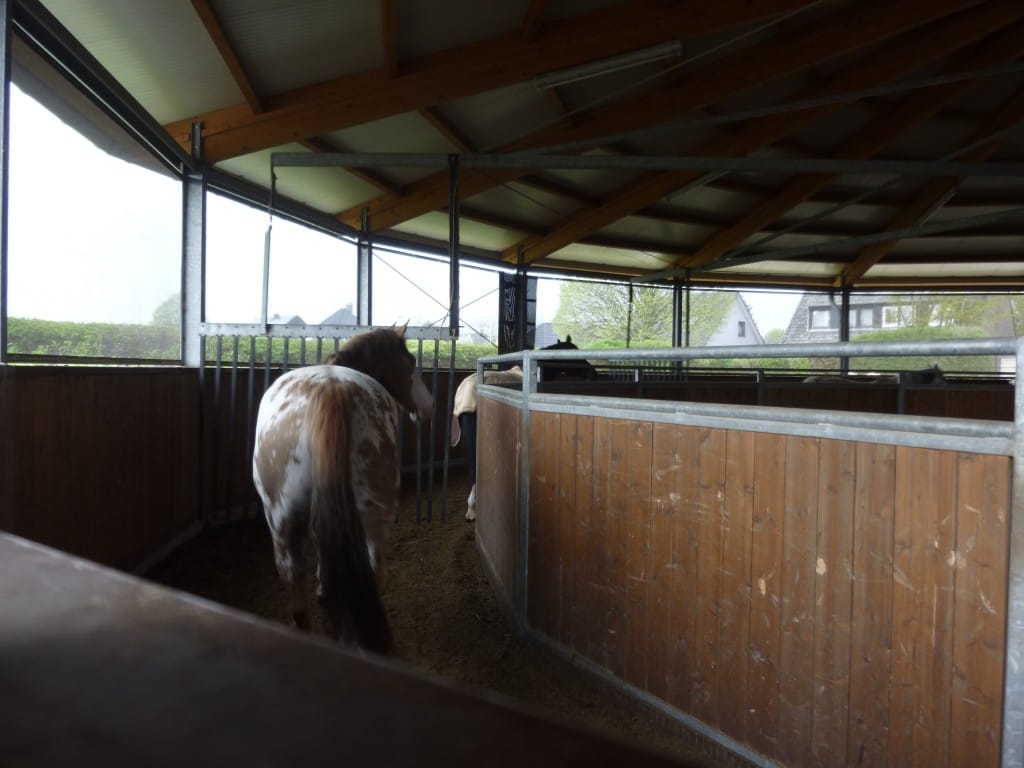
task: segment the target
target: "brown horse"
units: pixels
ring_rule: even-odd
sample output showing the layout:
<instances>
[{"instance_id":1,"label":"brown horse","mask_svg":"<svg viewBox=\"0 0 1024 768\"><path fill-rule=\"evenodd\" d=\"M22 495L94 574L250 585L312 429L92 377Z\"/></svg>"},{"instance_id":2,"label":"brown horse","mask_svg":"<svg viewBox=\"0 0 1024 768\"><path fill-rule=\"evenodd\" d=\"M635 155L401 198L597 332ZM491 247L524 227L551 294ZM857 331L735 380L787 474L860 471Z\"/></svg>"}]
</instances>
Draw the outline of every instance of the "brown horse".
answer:
<instances>
[{"instance_id":1,"label":"brown horse","mask_svg":"<svg viewBox=\"0 0 1024 768\"><path fill-rule=\"evenodd\" d=\"M432 399L404 342L404 328L371 330L348 341L338 353L335 365L316 365L295 369L281 376L264 394L258 412L252 473L271 530L278 573L290 592L292 614L297 627L309 628L305 544L312 534L317 542L319 583L331 633L337 638L375 652L388 653L393 641L378 589L387 524L394 519L398 501L399 469L396 441L399 406L406 408L414 418L429 419L433 410Z\"/></svg>"}]
</instances>

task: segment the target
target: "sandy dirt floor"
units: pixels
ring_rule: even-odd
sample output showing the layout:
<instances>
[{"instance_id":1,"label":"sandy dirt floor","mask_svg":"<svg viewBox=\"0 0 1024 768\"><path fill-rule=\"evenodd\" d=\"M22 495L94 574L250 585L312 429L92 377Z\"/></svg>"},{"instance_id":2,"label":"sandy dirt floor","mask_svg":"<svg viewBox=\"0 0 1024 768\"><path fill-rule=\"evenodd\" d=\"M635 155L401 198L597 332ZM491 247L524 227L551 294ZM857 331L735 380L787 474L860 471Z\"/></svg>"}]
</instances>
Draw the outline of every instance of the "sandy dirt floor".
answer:
<instances>
[{"instance_id":1,"label":"sandy dirt floor","mask_svg":"<svg viewBox=\"0 0 1024 768\"><path fill-rule=\"evenodd\" d=\"M434 488L433 522L426 522L427 503L421 499L422 522L416 523L416 494L407 493L391 539L388 582L383 595L394 635L399 662L477 688L498 692L612 737L675 755L691 766L718 766L670 729L652 724L587 674L544 649L519 642L499 608L475 546L474 526L463 519L468 488L466 481L454 475L449 489L447 522L440 522L441 488ZM263 518L208 528L146 575L151 580L273 620L290 623L286 594L274 568L271 541ZM314 631L324 632L318 606L314 610Z\"/></svg>"}]
</instances>

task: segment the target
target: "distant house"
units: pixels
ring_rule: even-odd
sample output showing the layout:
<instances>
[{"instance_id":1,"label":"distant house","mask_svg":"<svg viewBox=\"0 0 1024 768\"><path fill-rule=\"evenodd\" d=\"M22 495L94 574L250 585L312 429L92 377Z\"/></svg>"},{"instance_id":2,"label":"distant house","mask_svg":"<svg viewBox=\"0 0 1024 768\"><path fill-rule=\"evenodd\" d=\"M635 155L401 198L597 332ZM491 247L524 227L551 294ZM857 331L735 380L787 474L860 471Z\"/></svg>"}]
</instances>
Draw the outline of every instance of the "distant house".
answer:
<instances>
[{"instance_id":1,"label":"distant house","mask_svg":"<svg viewBox=\"0 0 1024 768\"><path fill-rule=\"evenodd\" d=\"M916 309L913 293L898 295L880 293L876 294L850 294L850 339L854 340L864 333L901 327L913 323ZM803 295L795 310L784 336L783 343L818 343L839 341L840 311L839 297L823 293L807 293ZM1012 318L1012 307L1008 305L1005 312L997 312L981 320L982 334L991 337L1011 337L1015 335ZM1000 371L1011 372L1016 360L1011 356L1000 356L996 363ZM926 297L928 303L934 301L933 297Z\"/></svg>"},{"instance_id":2,"label":"distant house","mask_svg":"<svg viewBox=\"0 0 1024 768\"><path fill-rule=\"evenodd\" d=\"M765 343L764 339L754 321L749 308L738 291L736 294L727 314L719 326L706 342L708 346L761 345Z\"/></svg>"},{"instance_id":3,"label":"distant house","mask_svg":"<svg viewBox=\"0 0 1024 768\"><path fill-rule=\"evenodd\" d=\"M353 311L353 307L351 302L330 315L321 322L322 325L357 325L358 321Z\"/></svg>"},{"instance_id":4,"label":"distant house","mask_svg":"<svg viewBox=\"0 0 1024 768\"><path fill-rule=\"evenodd\" d=\"M558 342L559 338L554 329L551 322L537 324L535 329L534 340L534 348L539 349L549 346Z\"/></svg>"},{"instance_id":5,"label":"distant house","mask_svg":"<svg viewBox=\"0 0 1024 768\"><path fill-rule=\"evenodd\" d=\"M305 321L298 315L282 315L275 313L267 318L267 324L293 325L306 325Z\"/></svg>"}]
</instances>

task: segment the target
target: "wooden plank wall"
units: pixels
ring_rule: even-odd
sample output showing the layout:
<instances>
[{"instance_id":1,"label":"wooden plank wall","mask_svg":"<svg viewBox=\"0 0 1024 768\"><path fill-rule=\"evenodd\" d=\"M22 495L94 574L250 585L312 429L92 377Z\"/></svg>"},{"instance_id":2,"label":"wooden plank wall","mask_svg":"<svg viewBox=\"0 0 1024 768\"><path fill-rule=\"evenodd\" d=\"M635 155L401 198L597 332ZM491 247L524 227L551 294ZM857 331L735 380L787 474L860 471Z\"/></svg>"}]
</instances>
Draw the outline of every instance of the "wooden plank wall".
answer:
<instances>
[{"instance_id":1,"label":"wooden plank wall","mask_svg":"<svg viewBox=\"0 0 1024 768\"><path fill-rule=\"evenodd\" d=\"M9 366L0 371L0 528L7 531L116 568L131 570L199 519L199 434L197 373L188 369L130 369Z\"/></svg>"},{"instance_id":2,"label":"wooden plank wall","mask_svg":"<svg viewBox=\"0 0 1024 768\"><path fill-rule=\"evenodd\" d=\"M527 622L531 628L773 760L789 766L998 766L1000 747L1011 469L1009 457L571 415L533 412L531 438ZM490 507L479 514L482 541L515 535L507 511ZM512 443L504 440L480 458L485 472L507 471ZM502 425L493 411L480 433L504 434L516 418L502 410ZM481 492L481 502L495 507L493 478ZM513 484L503 475L502 503L510 502Z\"/></svg>"},{"instance_id":3,"label":"wooden plank wall","mask_svg":"<svg viewBox=\"0 0 1024 768\"><path fill-rule=\"evenodd\" d=\"M478 434L501 436L500 440L478 440L476 537L487 556L503 600L508 608L520 605L522 600L516 564L520 561L520 549L518 535L520 525L519 512L520 440L522 415L520 409L497 401L478 398L477 423Z\"/></svg>"}]
</instances>

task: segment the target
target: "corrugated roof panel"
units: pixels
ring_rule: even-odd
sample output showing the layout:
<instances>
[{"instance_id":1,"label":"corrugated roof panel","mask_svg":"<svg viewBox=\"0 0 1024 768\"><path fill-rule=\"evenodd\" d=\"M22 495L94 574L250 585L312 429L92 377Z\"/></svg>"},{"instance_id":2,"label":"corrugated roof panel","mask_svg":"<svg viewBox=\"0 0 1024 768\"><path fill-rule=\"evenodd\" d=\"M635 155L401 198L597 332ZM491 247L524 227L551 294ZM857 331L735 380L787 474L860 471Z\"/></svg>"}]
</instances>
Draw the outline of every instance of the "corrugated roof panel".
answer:
<instances>
[{"instance_id":1,"label":"corrugated roof panel","mask_svg":"<svg viewBox=\"0 0 1024 768\"><path fill-rule=\"evenodd\" d=\"M173 0L88 0L43 0L43 4L157 121L166 123L245 101L190 3Z\"/></svg>"},{"instance_id":2,"label":"corrugated roof panel","mask_svg":"<svg viewBox=\"0 0 1024 768\"><path fill-rule=\"evenodd\" d=\"M212 4L256 90L262 96L274 95L303 86L334 79L344 75L383 67L379 4L375 2L337 2L333 0L212 0Z\"/></svg>"}]
</instances>

